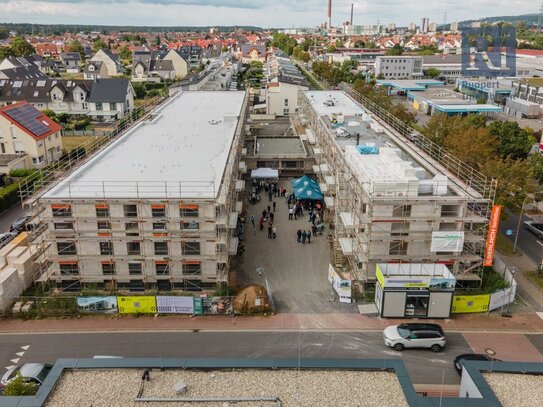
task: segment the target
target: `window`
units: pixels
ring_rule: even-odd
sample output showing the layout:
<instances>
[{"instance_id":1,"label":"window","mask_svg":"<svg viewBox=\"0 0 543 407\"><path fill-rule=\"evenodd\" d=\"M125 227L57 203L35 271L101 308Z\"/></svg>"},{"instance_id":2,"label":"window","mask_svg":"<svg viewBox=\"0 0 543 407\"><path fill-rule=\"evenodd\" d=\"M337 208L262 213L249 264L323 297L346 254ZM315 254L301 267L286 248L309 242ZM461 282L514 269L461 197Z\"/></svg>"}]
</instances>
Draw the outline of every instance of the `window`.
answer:
<instances>
[{"instance_id":1,"label":"window","mask_svg":"<svg viewBox=\"0 0 543 407\"><path fill-rule=\"evenodd\" d=\"M59 255L77 255L77 251L75 242L57 242L57 250Z\"/></svg>"},{"instance_id":2,"label":"window","mask_svg":"<svg viewBox=\"0 0 543 407\"><path fill-rule=\"evenodd\" d=\"M137 205L124 205L123 208L125 217L137 217L138 213L137 209Z\"/></svg>"},{"instance_id":3,"label":"window","mask_svg":"<svg viewBox=\"0 0 543 407\"><path fill-rule=\"evenodd\" d=\"M139 262L129 262L128 265L128 270L130 275L141 275L142 273L142 264Z\"/></svg>"},{"instance_id":4,"label":"window","mask_svg":"<svg viewBox=\"0 0 543 407\"><path fill-rule=\"evenodd\" d=\"M156 263L155 261L155 266L156 274L159 275L169 275L169 266L168 262L162 261L157 261Z\"/></svg>"},{"instance_id":5,"label":"window","mask_svg":"<svg viewBox=\"0 0 543 407\"><path fill-rule=\"evenodd\" d=\"M111 229L111 225L109 221L100 221L102 222L97 222L97 226L98 230L109 230Z\"/></svg>"},{"instance_id":6,"label":"window","mask_svg":"<svg viewBox=\"0 0 543 407\"><path fill-rule=\"evenodd\" d=\"M284 99L284 106L288 106L289 104L289 103L288 99Z\"/></svg>"},{"instance_id":7,"label":"window","mask_svg":"<svg viewBox=\"0 0 543 407\"><path fill-rule=\"evenodd\" d=\"M109 217L109 208L107 205L101 204L95 206L96 213L96 217L100 218Z\"/></svg>"},{"instance_id":8,"label":"window","mask_svg":"<svg viewBox=\"0 0 543 407\"><path fill-rule=\"evenodd\" d=\"M185 255L200 255L200 242L182 242L182 254Z\"/></svg>"},{"instance_id":9,"label":"window","mask_svg":"<svg viewBox=\"0 0 543 407\"><path fill-rule=\"evenodd\" d=\"M23 143L18 142L14 142L13 144L15 153L17 154L21 154L26 152L25 151Z\"/></svg>"},{"instance_id":10,"label":"window","mask_svg":"<svg viewBox=\"0 0 543 407\"><path fill-rule=\"evenodd\" d=\"M167 242L154 242L155 255L167 255L168 253L168 246Z\"/></svg>"},{"instance_id":11,"label":"window","mask_svg":"<svg viewBox=\"0 0 543 407\"><path fill-rule=\"evenodd\" d=\"M152 217L155 218L162 218L166 217L166 212L165 205L153 205L151 206L152 212Z\"/></svg>"},{"instance_id":12,"label":"window","mask_svg":"<svg viewBox=\"0 0 543 407\"><path fill-rule=\"evenodd\" d=\"M59 263L60 274L63 275L78 275L79 273L79 267L77 262L72 262L68 263Z\"/></svg>"},{"instance_id":13,"label":"window","mask_svg":"<svg viewBox=\"0 0 543 407\"><path fill-rule=\"evenodd\" d=\"M116 267L114 262L102 262L101 267L102 265L102 271L104 275L111 275L115 274Z\"/></svg>"},{"instance_id":14,"label":"window","mask_svg":"<svg viewBox=\"0 0 543 407\"><path fill-rule=\"evenodd\" d=\"M153 230L166 230L166 222L153 222Z\"/></svg>"},{"instance_id":15,"label":"window","mask_svg":"<svg viewBox=\"0 0 543 407\"><path fill-rule=\"evenodd\" d=\"M127 254L130 255L140 255L141 253L141 243L139 242L128 242L127 245Z\"/></svg>"},{"instance_id":16,"label":"window","mask_svg":"<svg viewBox=\"0 0 543 407\"><path fill-rule=\"evenodd\" d=\"M283 113L284 115L288 115L289 113L289 108L285 108L283 111Z\"/></svg>"},{"instance_id":17,"label":"window","mask_svg":"<svg viewBox=\"0 0 543 407\"><path fill-rule=\"evenodd\" d=\"M113 244L111 241L107 241L105 242L99 242L100 252L101 255L113 255Z\"/></svg>"},{"instance_id":18,"label":"window","mask_svg":"<svg viewBox=\"0 0 543 407\"><path fill-rule=\"evenodd\" d=\"M283 166L286 168L297 168L298 166L298 162L296 161L283 161Z\"/></svg>"},{"instance_id":19,"label":"window","mask_svg":"<svg viewBox=\"0 0 543 407\"><path fill-rule=\"evenodd\" d=\"M73 223L71 222L64 222L60 223L54 223L54 229L57 230L72 230L73 228Z\"/></svg>"},{"instance_id":20,"label":"window","mask_svg":"<svg viewBox=\"0 0 543 407\"><path fill-rule=\"evenodd\" d=\"M181 229L194 230L198 230L199 228L199 223L195 221L189 221L185 222L181 222Z\"/></svg>"},{"instance_id":21,"label":"window","mask_svg":"<svg viewBox=\"0 0 543 407\"><path fill-rule=\"evenodd\" d=\"M183 274L193 274L193 275L197 274L201 274L201 262L197 261L184 261L183 264Z\"/></svg>"},{"instance_id":22,"label":"window","mask_svg":"<svg viewBox=\"0 0 543 407\"><path fill-rule=\"evenodd\" d=\"M392 255L406 255L407 253L407 249L408 243L403 241L391 241L389 245L389 254Z\"/></svg>"},{"instance_id":23,"label":"window","mask_svg":"<svg viewBox=\"0 0 543 407\"><path fill-rule=\"evenodd\" d=\"M396 206L393 208L393 212L392 216L395 217L409 217L411 214L411 205L402 205L400 206Z\"/></svg>"},{"instance_id":24,"label":"window","mask_svg":"<svg viewBox=\"0 0 543 407\"><path fill-rule=\"evenodd\" d=\"M16 128L14 127L10 127L10 129L11 135L13 140L17 139L17 137Z\"/></svg>"},{"instance_id":25,"label":"window","mask_svg":"<svg viewBox=\"0 0 543 407\"><path fill-rule=\"evenodd\" d=\"M95 105L97 111L102 111L103 109L102 102L96 102Z\"/></svg>"},{"instance_id":26,"label":"window","mask_svg":"<svg viewBox=\"0 0 543 407\"><path fill-rule=\"evenodd\" d=\"M180 205L180 216L183 217L197 217L199 216L198 205Z\"/></svg>"},{"instance_id":27,"label":"window","mask_svg":"<svg viewBox=\"0 0 543 407\"><path fill-rule=\"evenodd\" d=\"M52 210L52 213L53 217L70 217L72 216L71 207L70 205L53 205L51 206Z\"/></svg>"}]
</instances>

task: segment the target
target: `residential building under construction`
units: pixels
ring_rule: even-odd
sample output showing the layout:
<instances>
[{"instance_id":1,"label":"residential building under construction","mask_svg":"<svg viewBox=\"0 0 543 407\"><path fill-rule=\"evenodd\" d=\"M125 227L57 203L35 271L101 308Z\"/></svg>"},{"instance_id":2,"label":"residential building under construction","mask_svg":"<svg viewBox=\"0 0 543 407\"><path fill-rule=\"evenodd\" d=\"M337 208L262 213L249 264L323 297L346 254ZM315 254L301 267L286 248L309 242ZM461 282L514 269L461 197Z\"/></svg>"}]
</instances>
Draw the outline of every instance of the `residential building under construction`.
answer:
<instances>
[{"instance_id":1,"label":"residential building under construction","mask_svg":"<svg viewBox=\"0 0 543 407\"><path fill-rule=\"evenodd\" d=\"M239 195L244 183L240 178L240 160L247 102L246 92L178 92L145 119L120 136L65 177L45 188L32 202L35 223L48 226L43 234L45 278L57 282L57 287L67 290L77 290L85 286L100 288L137 291L150 288L196 290L214 287L227 279L230 254L235 254L237 249L237 222L242 203Z\"/></svg>"},{"instance_id":2,"label":"residential building under construction","mask_svg":"<svg viewBox=\"0 0 543 407\"><path fill-rule=\"evenodd\" d=\"M350 94L343 91L307 91L299 93L299 118L318 162L314 167L325 195L326 216L333 227L332 244L332 264L344 277L360 282L362 287L372 286L376 281L376 265L384 263L446 264L460 285L474 284L480 279L476 272L482 269L488 223L495 192L495 181L488 179L441 149L418 133L399 131L382 119L387 114L376 110L377 106L364 104L363 97L350 89Z\"/></svg>"}]
</instances>

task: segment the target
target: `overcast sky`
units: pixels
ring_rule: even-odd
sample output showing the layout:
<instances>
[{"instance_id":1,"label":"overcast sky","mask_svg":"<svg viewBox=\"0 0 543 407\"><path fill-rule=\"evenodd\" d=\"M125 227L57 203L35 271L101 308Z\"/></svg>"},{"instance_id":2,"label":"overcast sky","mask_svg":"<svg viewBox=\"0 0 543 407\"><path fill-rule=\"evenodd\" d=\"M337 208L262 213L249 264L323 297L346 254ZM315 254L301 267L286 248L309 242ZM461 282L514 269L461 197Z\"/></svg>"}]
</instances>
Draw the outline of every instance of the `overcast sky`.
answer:
<instances>
[{"instance_id":1,"label":"overcast sky","mask_svg":"<svg viewBox=\"0 0 543 407\"><path fill-rule=\"evenodd\" d=\"M26 22L47 24L64 23L119 25L188 26L229 25L252 25L264 27L303 27L316 26L326 20L327 0L0 0L0 22ZM424 1L389 0L332 0L332 25L338 25L349 19L351 3L354 3L354 24L376 24L378 20L383 24L394 22L404 26L411 22L420 23L420 17L429 17L431 22L443 23L445 11L447 11L447 22L479 18L487 16L528 14L538 12L539 2L534 0L457 0L453 2L444 0Z\"/></svg>"}]
</instances>

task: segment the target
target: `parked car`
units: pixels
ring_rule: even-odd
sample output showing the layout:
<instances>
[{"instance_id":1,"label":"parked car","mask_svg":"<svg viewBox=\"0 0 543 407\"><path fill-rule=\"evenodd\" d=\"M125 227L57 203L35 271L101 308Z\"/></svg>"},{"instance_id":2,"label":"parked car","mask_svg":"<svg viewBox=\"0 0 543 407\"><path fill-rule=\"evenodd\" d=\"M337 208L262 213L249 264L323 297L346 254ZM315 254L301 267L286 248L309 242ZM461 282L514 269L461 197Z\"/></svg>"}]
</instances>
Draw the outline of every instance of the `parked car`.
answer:
<instances>
[{"instance_id":1,"label":"parked car","mask_svg":"<svg viewBox=\"0 0 543 407\"><path fill-rule=\"evenodd\" d=\"M457 373L460 375L462 374L462 370L463 368L462 363L467 360L482 361L501 361L498 359L496 359L489 356L485 354L481 354L469 353L467 354L462 354L457 356L454 361L454 367Z\"/></svg>"},{"instance_id":2,"label":"parked car","mask_svg":"<svg viewBox=\"0 0 543 407\"><path fill-rule=\"evenodd\" d=\"M24 216L17 219L16 219L10 227L10 232L21 232L27 230L27 226L28 222L31 218L30 216Z\"/></svg>"},{"instance_id":3,"label":"parked car","mask_svg":"<svg viewBox=\"0 0 543 407\"><path fill-rule=\"evenodd\" d=\"M14 232L8 232L6 233L1 233L0 236L0 248L2 248L5 246L18 235Z\"/></svg>"},{"instance_id":4,"label":"parked car","mask_svg":"<svg viewBox=\"0 0 543 407\"><path fill-rule=\"evenodd\" d=\"M524 227L526 228L537 236L538 238L543 239L543 223L538 223L534 221L529 220L524 222Z\"/></svg>"},{"instance_id":5,"label":"parked car","mask_svg":"<svg viewBox=\"0 0 543 407\"><path fill-rule=\"evenodd\" d=\"M14 379L17 375L19 372L27 382L32 382L37 384L38 386L42 384L53 367L49 364L37 363L28 363L23 365L14 366L7 370L7 371L0 380L0 385L5 386Z\"/></svg>"},{"instance_id":6,"label":"parked car","mask_svg":"<svg viewBox=\"0 0 543 407\"><path fill-rule=\"evenodd\" d=\"M391 347L397 351L401 351L407 348L426 348L430 349L434 352L440 352L446 345L446 338L442 329L439 325L427 323L405 323L405 324L390 326L383 331L383 336L385 345Z\"/></svg>"}]
</instances>

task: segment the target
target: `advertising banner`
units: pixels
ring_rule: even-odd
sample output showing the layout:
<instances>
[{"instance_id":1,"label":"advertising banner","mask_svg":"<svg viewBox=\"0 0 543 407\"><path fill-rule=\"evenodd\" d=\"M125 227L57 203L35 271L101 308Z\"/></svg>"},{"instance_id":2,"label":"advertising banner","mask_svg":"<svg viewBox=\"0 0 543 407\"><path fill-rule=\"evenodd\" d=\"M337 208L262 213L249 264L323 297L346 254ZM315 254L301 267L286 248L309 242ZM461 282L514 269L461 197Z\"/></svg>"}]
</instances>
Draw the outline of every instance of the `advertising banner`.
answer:
<instances>
[{"instance_id":1,"label":"advertising banner","mask_svg":"<svg viewBox=\"0 0 543 407\"><path fill-rule=\"evenodd\" d=\"M352 298L351 281L342 279L335 271L332 265L329 265L328 279L334 289L339 296L340 302L345 303L352 303Z\"/></svg>"},{"instance_id":2,"label":"advertising banner","mask_svg":"<svg viewBox=\"0 0 543 407\"><path fill-rule=\"evenodd\" d=\"M414 287L425 288L429 287L430 283L430 276L418 276L412 278L408 276L402 276L388 277L384 276L378 264L376 267L376 277L381 287L386 288L412 288Z\"/></svg>"},{"instance_id":3,"label":"advertising banner","mask_svg":"<svg viewBox=\"0 0 543 407\"><path fill-rule=\"evenodd\" d=\"M433 277L432 277L430 281L429 288L434 290L439 289L452 289L454 288L456 284L456 280L455 278Z\"/></svg>"},{"instance_id":4,"label":"advertising banner","mask_svg":"<svg viewBox=\"0 0 543 407\"><path fill-rule=\"evenodd\" d=\"M188 314L194 314L194 297L168 296L157 296L156 299L157 309L158 313Z\"/></svg>"},{"instance_id":5,"label":"advertising banner","mask_svg":"<svg viewBox=\"0 0 543 407\"><path fill-rule=\"evenodd\" d=\"M156 296L118 296L117 299L119 313L123 314L146 313L156 313Z\"/></svg>"},{"instance_id":6,"label":"advertising banner","mask_svg":"<svg viewBox=\"0 0 543 407\"><path fill-rule=\"evenodd\" d=\"M194 314L197 315L204 315L203 300L203 298L199 297L198 298L194 298Z\"/></svg>"},{"instance_id":7,"label":"advertising banner","mask_svg":"<svg viewBox=\"0 0 543 407\"><path fill-rule=\"evenodd\" d=\"M84 313L86 312L91 313L101 313L105 314L116 313L118 312L117 305L117 297L113 296L109 296L105 297L77 297L77 304L80 311Z\"/></svg>"},{"instance_id":8,"label":"advertising banner","mask_svg":"<svg viewBox=\"0 0 543 407\"><path fill-rule=\"evenodd\" d=\"M204 314L229 314L233 313L233 308L232 297L208 297L202 298L203 306L203 310Z\"/></svg>"},{"instance_id":9,"label":"advertising banner","mask_svg":"<svg viewBox=\"0 0 543 407\"><path fill-rule=\"evenodd\" d=\"M482 295L475 295L457 296L453 296L453 301L451 309L452 313L471 313L484 312L488 311L489 304L490 300L490 294L484 294Z\"/></svg>"},{"instance_id":10,"label":"advertising banner","mask_svg":"<svg viewBox=\"0 0 543 407\"><path fill-rule=\"evenodd\" d=\"M495 247L497 238L500 219L501 209L501 205L494 205L492 208L491 216L489 224L489 228L486 246L484 262L484 266L492 266L494 257Z\"/></svg>"},{"instance_id":11,"label":"advertising banner","mask_svg":"<svg viewBox=\"0 0 543 407\"><path fill-rule=\"evenodd\" d=\"M464 231L437 231L432 233L431 252L452 252L457 253L462 252L464 241Z\"/></svg>"}]
</instances>

